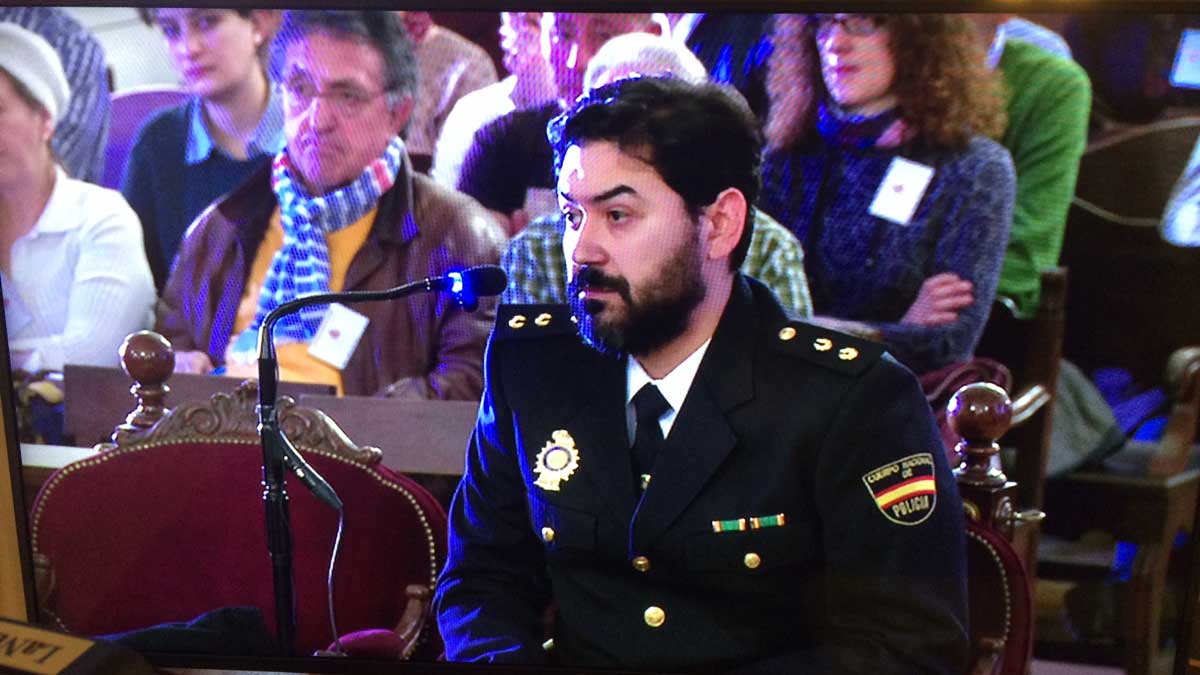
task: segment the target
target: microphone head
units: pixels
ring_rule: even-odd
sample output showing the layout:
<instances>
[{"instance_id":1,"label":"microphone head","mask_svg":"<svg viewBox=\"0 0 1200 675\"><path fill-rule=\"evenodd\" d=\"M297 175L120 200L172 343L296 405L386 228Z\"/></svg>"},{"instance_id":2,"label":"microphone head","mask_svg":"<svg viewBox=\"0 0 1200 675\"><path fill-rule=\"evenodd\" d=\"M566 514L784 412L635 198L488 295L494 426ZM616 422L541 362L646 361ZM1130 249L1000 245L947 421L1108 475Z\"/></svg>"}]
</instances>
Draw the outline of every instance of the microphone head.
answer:
<instances>
[{"instance_id":1,"label":"microphone head","mask_svg":"<svg viewBox=\"0 0 1200 675\"><path fill-rule=\"evenodd\" d=\"M450 291L459 305L467 312L474 312L478 306L478 298L494 296L501 294L507 286L507 276L503 269L494 265L482 265L447 274L445 278L450 281Z\"/></svg>"},{"instance_id":2,"label":"microphone head","mask_svg":"<svg viewBox=\"0 0 1200 675\"><path fill-rule=\"evenodd\" d=\"M446 275L452 280L451 292L457 295L463 295L479 297L487 297L499 295L506 289L508 281L506 273L501 267L494 265L480 265Z\"/></svg>"}]
</instances>

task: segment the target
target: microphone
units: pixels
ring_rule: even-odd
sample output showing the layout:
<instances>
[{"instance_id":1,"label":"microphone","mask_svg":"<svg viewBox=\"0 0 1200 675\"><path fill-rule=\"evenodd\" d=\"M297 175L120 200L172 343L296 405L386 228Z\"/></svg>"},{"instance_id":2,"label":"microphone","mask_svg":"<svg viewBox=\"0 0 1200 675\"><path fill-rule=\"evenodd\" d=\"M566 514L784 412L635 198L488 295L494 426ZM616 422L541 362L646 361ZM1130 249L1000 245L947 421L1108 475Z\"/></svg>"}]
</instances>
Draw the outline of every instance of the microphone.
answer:
<instances>
[{"instance_id":1,"label":"microphone","mask_svg":"<svg viewBox=\"0 0 1200 675\"><path fill-rule=\"evenodd\" d=\"M278 369L272 334L275 324L286 315L308 306L335 303L351 304L359 302L393 300L420 292L449 292L466 312L477 310L479 298L501 294L507 284L507 276L501 268L493 265L480 265L441 276L427 278L382 291L354 291L306 295L280 304L265 316L258 337L258 355L259 386L258 425L263 453L263 479L268 551L272 561L277 624L277 638L287 654L294 652L295 608L291 554L291 532L285 485L285 471L291 470L314 496L343 515L343 504L331 485L303 459L280 429L276 403L278 380Z\"/></svg>"},{"instance_id":2,"label":"microphone","mask_svg":"<svg viewBox=\"0 0 1200 675\"><path fill-rule=\"evenodd\" d=\"M271 335L274 325L285 316L307 306L337 302L345 304L398 299L420 292L449 292L465 311L471 312L477 310L479 298L499 295L507 287L507 274L497 265L481 265L435 277L430 277L382 291L353 291L307 295L281 304L266 315L258 336L260 412L273 410L276 394L278 374L273 341ZM280 446L284 465L319 499L336 510L342 507L341 501L326 480L306 462L284 437Z\"/></svg>"}]
</instances>

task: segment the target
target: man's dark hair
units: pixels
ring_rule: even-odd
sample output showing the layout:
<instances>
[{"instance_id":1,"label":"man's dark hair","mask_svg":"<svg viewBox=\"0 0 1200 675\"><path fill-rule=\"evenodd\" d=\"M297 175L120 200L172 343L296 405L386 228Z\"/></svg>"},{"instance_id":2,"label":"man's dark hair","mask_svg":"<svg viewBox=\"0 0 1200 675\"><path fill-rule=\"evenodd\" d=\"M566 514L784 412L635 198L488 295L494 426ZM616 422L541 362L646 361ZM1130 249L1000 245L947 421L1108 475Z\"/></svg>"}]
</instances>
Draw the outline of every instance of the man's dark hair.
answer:
<instances>
[{"instance_id":1,"label":"man's dark hair","mask_svg":"<svg viewBox=\"0 0 1200 675\"><path fill-rule=\"evenodd\" d=\"M334 36L366 41L380 53L384 62L384 89L388 92L415 96L417 88L417 65L412 43L399 17L391 11L290 10L285 12L283 22L272 43L270 52L269 71L272 80L281 82L286 50L290 44L313 33L324 33Z\"/></svg>"},{"instance_id":2,"label":"man's dark hair","mask_svg":"<svg viewBox=\"0 0 1200 675\"><path fill-rule=\"evenodd\" d=\"M730 257L731 270L741 267L752 235L754 208L760 189L762 138L756 119L743 99L726 87L708 82L696 84L665 77L637 77L619 80L586 93L566 112L551 121L546 132L555 151L555 174L559 173L567 147L595 140L614 142L623 152L632 153L651 164L670 188L681 196L693 220L726 188L737 188L749 204L742 236Z\"/></svg>"}]
</instances>

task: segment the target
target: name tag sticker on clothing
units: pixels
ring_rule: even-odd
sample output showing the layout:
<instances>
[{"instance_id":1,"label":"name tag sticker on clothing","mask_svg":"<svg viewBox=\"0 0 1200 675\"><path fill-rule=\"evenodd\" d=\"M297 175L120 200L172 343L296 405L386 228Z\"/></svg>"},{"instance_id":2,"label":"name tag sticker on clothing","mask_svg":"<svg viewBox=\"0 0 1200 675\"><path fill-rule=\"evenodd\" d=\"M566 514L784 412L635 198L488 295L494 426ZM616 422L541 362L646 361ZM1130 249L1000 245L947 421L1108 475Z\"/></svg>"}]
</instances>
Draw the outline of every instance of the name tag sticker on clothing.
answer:
<instances>
[{"instance_id":1,"label":"name tag sticker on clothing","mask_svg":"<svg viewBox=\"0 0 1200 675\"><path fill-rule=\"evenodd\" d=\"M1171 84L1176 87L1200 88L1200 29L1187 29L1183 31L1173 68L1170 77Z\"/></svg>"},{"instance_id":2,"label":"name tag sticker on clothing","mask_svg":"<svg viewBox=\"0 0 1200 675\"><path fill-rule=\"evenodd\" d=\"M936 483L933 456L929 453L920 453L907 456L863 474L862 479L875 504L884 517L898 525L912 526L922 523L934 512L936 505Z\"/></svg>"},{"instance_id":3,"label":"name tag sticker on clothing","mask_svg":"<svg viewBox=\"0 0 1200 675\"><path fill-rule=\"evenodd\" d=\"M367 317L341 304L330 304L317 333L311 342L308 350L311 355L341 370L345 368L351 356L355 350L369 322Z\"/></svg>"},{"instance_id":4,"label":"name tag sticker on clothing","mask_svg":"<svg viewBox=\"0 0 1200 675\"><path fill-rule=\"evenodd\" d=\"M901 225L909 224L934 174L934 168L899 157L895 157L892 162L868 210L870 214Z\"/></svg>"}]
</instances>

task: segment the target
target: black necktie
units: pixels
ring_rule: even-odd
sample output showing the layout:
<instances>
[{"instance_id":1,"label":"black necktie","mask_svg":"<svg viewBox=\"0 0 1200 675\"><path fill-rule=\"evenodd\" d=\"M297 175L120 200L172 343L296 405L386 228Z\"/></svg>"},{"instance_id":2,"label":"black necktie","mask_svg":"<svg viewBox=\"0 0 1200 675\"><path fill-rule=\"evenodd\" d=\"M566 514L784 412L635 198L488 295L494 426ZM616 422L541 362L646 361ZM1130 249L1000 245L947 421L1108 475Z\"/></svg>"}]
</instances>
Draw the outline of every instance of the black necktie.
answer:
<instances>
[{"instance_id":1,"label":"black necktie","mask_svg":"<svg viewBox=\"0 0 1200 675\"><path fill-rule=\"evenodd\" d=\"M671 407L655 385L647 383L635 394L632 400L635 409L636 427L634 442L632 448L632 462L636 484L644 491L658 453L665 442L659 422L660 417Z\"/></svg>"}]
</instances>

